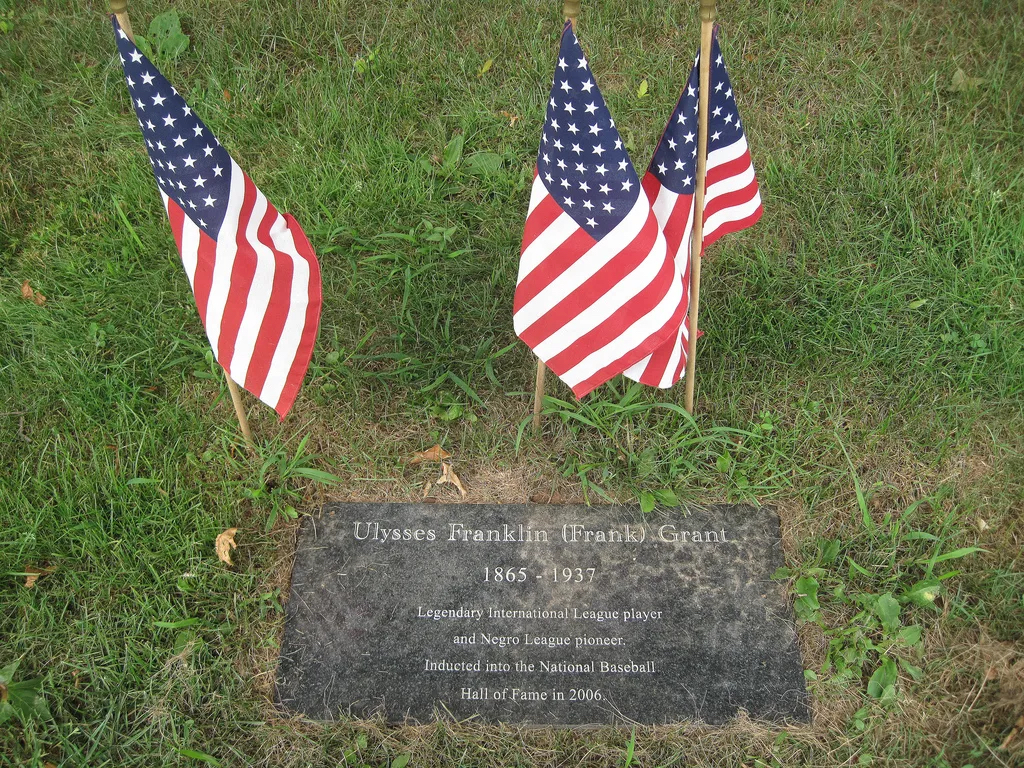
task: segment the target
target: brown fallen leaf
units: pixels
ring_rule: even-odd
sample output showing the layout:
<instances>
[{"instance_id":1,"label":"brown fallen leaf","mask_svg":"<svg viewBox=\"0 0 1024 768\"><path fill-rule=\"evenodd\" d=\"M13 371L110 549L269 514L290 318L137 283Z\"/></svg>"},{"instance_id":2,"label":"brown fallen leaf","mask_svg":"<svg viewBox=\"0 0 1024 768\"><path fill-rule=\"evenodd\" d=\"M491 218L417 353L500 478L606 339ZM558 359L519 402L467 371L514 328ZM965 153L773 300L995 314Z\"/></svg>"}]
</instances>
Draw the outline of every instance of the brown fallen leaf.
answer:
<instances>
[{"instance_id":1,"label":"brown fallen leaf","mask_svg":"<svg viewBox=\"0 0 1024 768\"><path fill-rule=\"evenodd\" d=\"M27 574L24 586L29 589L33 588L40 576L46 575L52 572L53 568L39 568L29 565L24 567L24 572Z\"/></svg>"},{"instance_id":2,"label":"brown fallen leaf","mask_svg":"<svg viewBox=\"0 0 1024 768\"><path fill-rule=\"evenodd\" d=\"M451 454L446 451L438 444L424 451L415 452L413 456L407 463L411 465L417 464L428 461L433 462L443 461L445 459L450 458Z\"/></svg>"},{"instance_id":3,"label":"brown fallen leaf","mask_svg":"<svg viewBox=\"0 0 1024 768\"><path fill-rule=\"evenodd\" d=\"M1007 750L1016 737L1024 728L1024 715L1021 715L1019 719L1017 720L1015 725L1001 744L999 749L1003 750Z\"/></svg>"},{"instance_id":4,"label":"brown fallen leaf","mask_svg":"<svg viewBox=\"0 0 1024 768\"><path fill-rule=\"evenodd\" d=\"M229 565L233 565L230 554L231 550L238 548L234 538L238 528L229 528L224 531L216 537L215 547L218 558L223 562Z\"/></svg>"},{"instance_id":5,"label":"brown fallen leaf","mask_svg":"<svg viewBox=\"0 0 1024 768\"><path fill-rule=\"evenodd\" d=\"M22 284L21 289L21 295L23 299L32 301L39 306L43 306L46 302L46 297L32 288L27 278Z\"/></svg>"},{"instance_id":6,"label":"brown fallen leaf","mask_svg":"<svg viewBox=\"0 0 1024 768\"><path fill-rule=\"evenodd\" d=\"M439 485L447 483L453 484L459 491L463 498L467 497L467 493L459 478L449 463L443 463L441 477L435 481L435 485Z\"/></svg>"},{"instance_id":7,"label":"brown fallen leaf","mask_svg":"<svg viewBox=\"0 0 1024 768\"><path fill-rule=\"evenodd\" d=\"M514 127L515 124L521 117L505 110L502 110L499 114L509 120L509 127Z\"/></svg>"},{"instance_id":8,"label":"brown fallen leaf","mask_svg":"<svg viewBox=\"0 0 1024 768\"><path fill-rule=\"evenodd\" d=\"M223 97L225 102L230 102L232 98L232 94L231 93L228 89L224 89L223 92Z\"/></svg>"}]
</instances>

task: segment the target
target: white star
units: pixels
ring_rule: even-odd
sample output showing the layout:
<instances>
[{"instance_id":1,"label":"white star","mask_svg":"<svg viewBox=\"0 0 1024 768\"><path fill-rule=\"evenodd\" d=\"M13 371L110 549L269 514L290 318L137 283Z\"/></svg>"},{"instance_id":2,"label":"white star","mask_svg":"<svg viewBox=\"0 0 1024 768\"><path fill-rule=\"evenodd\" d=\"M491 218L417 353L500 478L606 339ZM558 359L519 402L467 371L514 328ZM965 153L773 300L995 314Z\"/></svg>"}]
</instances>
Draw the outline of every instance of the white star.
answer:
<instances>
[{"instance_id":1,"label":"white star","mask_svg":"<svg viewBox=\"0 0 1024 768\"><path fill-rule=\"evenodd\" d=\"M586 68L587 66L587 62L586 58L582 58L578 60L578 67L576 68Z\"/></svg>"},{"instance_id":2,"label":"white star","mask_svg":"<svg viewBox=\"0 0 1024 768\"><path fill-rule=\"evenodd\" d=\"M184 163L186 168L194 167L195 161L194 157L193 159L190 154L189 156L184 158Z\"/></svg>"},{"instance_id":3,"label":"white star","mask_svg":"<svg viewBox=\"0 0 1024 768\"><path fill-rule=\"evenodd\" d=\"M189 199L188 204L192 210L196 210L196 206L194 202L190 200Z\"/></svg>"},{"instance_id":4,"label":"white star","mask_svg":"<svg viewBox=\"0 0 1024 768\"><path fill-rule=\"evenodd\" d=\"M597 226L597 222L592 218L588 218L586 222L588 226L593 227Z\"/></svg>"},{"instance_id":5,"label":"white star","mask_svg":"<svg viewBox=\"0 0 1024 768\"><path fill-rule=\"evenodd\" d=\"M130 77L130 76L126 78L126 81L129 86L129 87L134 88L135 84L134 80Z\"/></svg>"},{"instance_id":6,"label":"white star","mask_svg":"<svg viewBox=\"0 0 1024 768\"><path fill-rule=\"evenodd\" d=\"M161 142L157 141L156 146L161 152L165 151L165 147Z\"/></svg>"},{"instance_id":7,"label":"white star","mask_svg":"<svg viewBox=\"0 0 1024 768\"><path fill-rule=\"evenodd\" d=\"M720 65L723 63L723 59L721 55L720 55L716 58L715 63L716 65Z\"/></svg>"},{"instance_id":8,"label":"white star","mask_svg":"<svg viewBox=\"0 0 1024 768\"><path fill-rule=\"evenodd\" d=\"M628 162L627 160L623 160L618 163L618 170L622 171L626 169Z\"/></svg>"},{"instance_id":9,"label":"white star","mask_svg":"<svg viewBox=\"0 0 1024 768\"><path fill-rule=\"evenodd\" d=\"M593 152L599 156L600 157L606 150L600 145L598 145L594 147Z\"/></svg>"},{"instance_id":10,"label":"white star","mask_svg":"<svg viewBox=\"0 0 1024 768\"><path fill-rule=\"evenodd\" d=\"M146 140L146 144L151 148L153 148L153 144L148 140ZM152 163L152 160L151 161Z\"/></svg>"},{"instance_id":11,"label":"white star","mask_svg":"<svg viewBox=\"0 0 1024 768\"><path fill-rule=\"evenodd\" d=\"M139 109L144 109L144 104L142 100L138 99L136 102Z\"/></svg>"},{"instance_id":12,"label":"white star","mask_svg":"<svg viewBox=\"0 0 1024 768\"><path fill-rule=\"evenodd\" d=\"M153 105L161 106L166 99L165 97L158 93L157 95L153 97Z\"/></svg>"},{"instance_id":13,"label":"white star","mask_svg":"<svg viewBox=\"0 0 1024 768\"><path fill-rule=\"evenodd\" d=\"M550 173L545 173L544 177L548 183L552 183L553 182L553 178Z\"/></svg>"},{"instance_id":14,"label":"white star","mask_svg":"<svg viewBox=\"0 0 1024 768\"><path fill-rule=\"evenodd\" d=\"M563 146L560 141L561 140L556 139L553 145L557 150L562 150Z\"/></svg>"},{"instance_id":15,"label":"white star","mask_svg":"<svg viewBox=\"0 0 1024 768\"><path fill-rule=\"evenodd\" d=\"M208 197L207 198L203 198L203 201L207 207L212 207L213 205L216 201L215 199L208 195Z\"/></svg>"},{"instance_id":16,"label":"white star","mask_svg":"<svg viewBox=\"0 0 1024 768\"><path fill-rule=\"evenodd\" d=\"M149 85L153 82L154 76L148 73L143 73L142 78L144 84Z\"/></svg>"},{"instance_id":17,"label":"white star","mask_svg":"<svg viewBox=\"0 0 1024 768\"><path fill-rule=\"evenodd\" d=\"M581 163L577 163L576 166L576 171L579 173L585 173L586 169L585 165Z\"/></svg>"},{"instance_id":18,"label":"white star","mask_svg":"<svg viewBox=\"0 0 1024 768\"><path fill-rule=\"evenodd\" d=\"M609 202L608 204L607 202L602 205L603 209L607 212L611 212L615 209L613 207Z\"/></svg>"},{"instance_id":19,"label":"white star","mask_svg":"<svg viewBox=\"0 0 1024 768\"><path fill-rule=\"evenodd\" d=\"M713 135L712 133L711 140L713 141L717 141L720 137L721 136L721 132L720 131L716 131Z\"/></svg>"},{"instance_id":20,"label":"white star","mask_svg":"<svg viewBox=\"0 0 1024 768\"><path fill-rule=\"evenodd\" d=\"M142 55L137 51L139 50L135 50L129 55L133 63L138 63L142 60Z\"/></svg>"},{"instance_id":21,"label":"white star","mask_svg":"<svg viewBox=\"0 0 1024 768\"><path fill-rule=\"evenodd\" d=\"M553 119L551 122L552 129L556 131L559 130L560 126L557 121Z\"/></svg>"},{"instance_id":22,"label":"white star","mask_svg":"<svg viewBox=\"0 0 1024 768\"><path fill-rule=\"evenodd\" d=\"M565 60L560 58L557 66L563 70L567 68L567 64L566 64Z\"/></svg>"},{"instance_id":23,"label":"white star","mask_svg":"<svg viewBox=\"0 0 1024 768\"><path fill-rule=\"evenodd\" d=\"M570 150L576 153L579 154L583 151L582 150L579 144L573 144Z\"/></svg>"},{"instance_id":24,"label":"white star","mask_svg":"<svg viewBox=\"0 0 1024 768\"><path fill-rule=\"evenodd\" d=\"M610 193L610 188L607 184L603 184L599 187L599 191L606 195Z\"/></svg>"},{"instance_id":25,"label":"white star","mask_svg":"<svg viewBox=\"0 0 1024 768\"><path fill-rule=\"evenodd\" d=\"M714 110L712 110L712 114L715 118L716 117L720 116L722 109L720 106L716 106Z\"/></svg>"},{"instance_id":26,"label":"white star","mask_svg":"<svg viewBox=\"0 0 1024 768\"><path fill-rule=\"evenodd\" d=\"M582 88L585 92L589 93L593 87L594 83L589 79L582 84Z\"/></svg>"},{"instance_id":27,"label":"white star","mask_svg":"<svg viewBox=\"0 0 1024 768\"><path fill-rule=\"evenodd\" d=\"M172 127L176 121L175 119L168 115L163 118L164 124L166 126Z\"/></svg>"},{"instance_id":28,"label":"white star","mask_svg":"<svg viewBox=\"0 0 1024 768\"><path fill-rule=\"evenodd\" d=\"M724 82L720 82L715 86L715 91L718 92L724 87Z\"/></svg>"},{"instance_id":29,"label":"white star","mask_svg":"<svg viewBox=\"0 0 1024 768\"><path fill-rule=\"evenodd\" d=\"M171 162L167 162L167 169L172 172L176 170L176 166Z\"/></svg>"},{"instance_id":30,"label":"white star","mask_svg":"<svg viewBox=\"0 0 1024 768\"><path fill-rule=\"evenodd\" d=\"M209 156L212 154L213 150L211 147L207 146L203 148L204 154L204 156Z\"/></svg>"},{"instance_id":31,"label":"white star","mask_svg":"<svg viewBox=\"0 0 1024 768\"><path fill-rule=\"evenodd\" d=\"M548 138L546 134L542 134L542 142L543 144L547 144L548 142Z\"/></svg>"},{"instance_id":32,"label":"white star","mask_svg":"<svg viewBox=\"0 0 1024 768\"><path fill-rule=\"evenodd\" d=\"M565 170L567 166L565 162L560 158L557 162L558 167L562 170Z\"/></svg>"},{"instance_id":33,"label":"white star","mask_svg":"<svg viewBox=\"0 0 1024 768\"><path fill-rule=\"evenodd\" d=\"M564 111L568 112L571 116L574 113L575 109L572 104L571 102L567 102L564 106Z\"/></svg>"},{"instance_id":34,"label":"white star","mask_svg":"<svg viewBox=\"0 0 1024 768\"><path fill-rule=\"evenodd\" d=\"M549 157L545 152L543 155L542 153L542 158L543 162L547 163L551 163Z\"/></svg>"},{"instance_id":35,"label":"white star","mask_svg":"<svg viewBox=\"0 0 1024 768\"><path fill-rule=\"evenodd\" d=\"M590 201L589 200L585 200L582 205L586 208L584 209L590 210L594 207Z\"/></svg>"},{"instance_id":36,"label":"white star","mask_svg":"<svg viewBox=\"0 0 1024 768\"><path fill-rule=\"evenodd\" d=\"M667 142L670 148L674 150L676 148L677 144L677 143L673 138L669 137L668 142Z\"/></svg>"},{"instance_id":37,"label":"white star","mask_svg":"<svg viewBox=\"0 0 1024 768\"><path fill-rule=\"evenodd\" d=\"M560 87L563 91L568 92L572 90L568 82L569 81L562 81L561 85Z\"/></svg>"},{"instance_id":38,"label":"white star","mask_svg":"<svg viewBox=\"0 0 1024 768\"><path fill-rule=\"evenodd\" d=\"M724 120L725 124L731 124L733 120L733 116L730 112L730 114L727 114Z\"/></svg>"},{"instance_id":39,"label":"white star","mask_svg":"<svg viewBox=\"0 0 1024 768\"><path fill-rule=\"evenodd\" d=\"M197 124L193 129L194 133L194 137L198 137L202 135L203 130L201 126Z\"/></svg>"},{"instance_id":40,"label":"white star","mask_svg":"<svg viewBox=\"0 0 1024 768\"><path fill-rule=\"evenodd\" d=\"M595 167L595 172L603 176L608 172L606 167L602 164Z\"/></svg>"},{"instance_id":41,"label":"white star","mask_svg":"<svg viewBox=\"0 0 1024 768\"><path fill-rule=\"evenodd\" d=\"M200 175L194 179L195 187L204 187L206 181L207 180Z\"/></svg>"},{"instance_id":42,"label":"white star","mask_svg":"<svg viewBox=\"0 0 1024 768\"><path fill-rule=\"evenodd\" d=\"M725 97L727 98L731 98L733 97L733 93L731 88L725 92Z\"/></svg>"},{"instance_id":43,"label":"white star","mask_svg":"<svg viewBox=\"0 0 1024 768\"><path fill-rule=\"evenodd\" d=\"M185 191L186 188L185 185L181 182L180 181L177 183L179 188L181 191Z\"/></svg>"},{"instance_id":44,"label":"white star","mask_svg":"<svg viewBox=\"0 0 1024 768\"><path fill-rule=\"evenodd\" d=\"M596 104L592 102L592 103L586 105L585 109L586 113L591 114L595 114L597 109Z\"/></svg>"},{"instance_id":45,"label":"white star","mask_svg":"<svg viewBox=\"0 0 1024 768\"><path fill-rule=\"evenodd\" d=\"M569 131L573 133L574 135L579 132L579 130L576 125L577 124L570 124L567 129Z\"/></svg>"},{"instance_id":46,"label":"white star","mask_svg":"<svg viewBox=\"0 0 1024 768\"><path fill-rule=\"evenodd\" d=\"M173 140L175 147L181 147L185 143L185 139L179 135Z\"/></svg>"},{"instance_id":47,"label":"white star","mask_svg":"<svg viewBox=\"0 0 1024 768\"><path fill-rule=\"evenodd\" d=\"M589 192L590 188L588 184L584 181L580 183L579 188L585 192Z\"/></svg>"},{"instance_id":48,"label":"white star","mask_svg":"<svg viewBox=\"0 0 1024 768\"><path fill-rule=\"evenodd\" d=\"M692 97L696 95L696 91L694 87L692 86L688 86L687 93L688 97Z\"/></svg>"},{"instance_id":49,"label":"white star","mask_svg":"<svg viewBox=\"0 0 1024 768\"><path fill-rule=\"evenodd\" d=\"M620 139L616 139L614 146L615 150L621 150L622 148L622 143Z\"/></svg>"},{"instance_id":50,"label":"white star","mask_svg":"<svg viewBox=\"0 0 1024 768\"><path fill-rule=\"evenodd\" d=\"M568 189L570 185L567 179L561 179L560 183L562 187Z\"/></svg>"},{"instance_id":51,"label":"white star","mask_svg":"<svg viewBox=\"0 0 1024 768\"><path fill-rule=\"evenodd\" d=\"M192 111L188 105L186 104L183 109L183 112L184 116L191 116L192 112Z\"/></svg>"},{"instance_id":52,"label":"white star","mask_svg":"<svg viewBox=\"0 0 1024 768\"><path fill-rule=\"evenodd\" d=\"M692 181L692 176L688 176L683 179L682 178L682 183L686 186L690 185Z\"/></svg>"},{"instance_id":53,"label":"white star","mask_svg":"<svg viewBox=\"0 0 1024 768\"><path fill-rule=\"evenodd\" d=\"M574 203L572 199L570 198L565 198L564 200L564 204L569 207L573 207Z\"/></svg>"},{"instance_id":54,"label":"white star","mask_svg":"<svg viewBox=\"0 0 1024 768\"><path fill-rule=\"evenodd\" d=\"M550 107L554 108L556 105L556 103L554 99L552 98L549 103L550 103Z\"/></svg>"},{"instance_id":55,"label":"white star","mask_svg":"<svg viewBox=\"0 0 1024 768\"><path fill-rule=\"evenodd\" d=\"M199 219L199 224L201 227L205 227L206 225L205 221L201 219Z\"/></svg>"},{"instance_id":56,"label":"white star","mask_svg":"<svg viewBox=\"0 0 1024 768\"><path fill-rule=\"evenodd\" d=\"M660 164L657 166L659 171L662 175L666 174L667 170L667 168L664 164Z\"/></svg>"},{"instance_id":57,"label":"white star","mask_svg":"<svg viewBox=\"0 0 1024 768\"><path fill-rule=\"evenodd\" d=\"M632 186L632 182L628 180L622 182L622 190L625 191L630 191Z\"/></svg>"},{"instance_id":58,"label":"white star","mask_svg":"<svg viewBox=\"0 0 1024 768\"><path fill-rule=\"evenodd\" d=\"M127 35L122 29L118 29L118 33L120 38L123 39L128 39Z\"/></svg>"},{"instance_id":59,"label":"white star","mask_svg":"<svg viewBox=\"0 0 1024 768\"><path fill-rule=\"evenodd\" d=\"M686 117L681 113L678 114L677 122L680 124L685 124L686 120Z\"/></svg>"},{"instance_id":60,"label":"white star","mask_svg":"<svg viewBox=\"0 0 1024 768\"><path fill-rule=\"evenodd\" d=\"M683 137L684 138L686 143L691 143L693 140L695 136L692 132L690 132Z\"/></svg>"},{"instance_id":61,"label":"white star","mask_svg":"<svg viewBox=\"0 0 1024 768\"><path fill-rule=\"evenodd\" d=\"M601 131L600 127L596 124L590 126L589 132L594 135L598 135Z\"/></svg>"},{"instance_id":62,"label":"white star","mask_svg":"<svg viewBox=\"0 0 1024 768\"><path fill-rule=\"evenodd\" d=\"M674 169L679 170L683 170L684 166L683 162L680 160L676 160L674 164Z\"/></svg>"}]
</instances>

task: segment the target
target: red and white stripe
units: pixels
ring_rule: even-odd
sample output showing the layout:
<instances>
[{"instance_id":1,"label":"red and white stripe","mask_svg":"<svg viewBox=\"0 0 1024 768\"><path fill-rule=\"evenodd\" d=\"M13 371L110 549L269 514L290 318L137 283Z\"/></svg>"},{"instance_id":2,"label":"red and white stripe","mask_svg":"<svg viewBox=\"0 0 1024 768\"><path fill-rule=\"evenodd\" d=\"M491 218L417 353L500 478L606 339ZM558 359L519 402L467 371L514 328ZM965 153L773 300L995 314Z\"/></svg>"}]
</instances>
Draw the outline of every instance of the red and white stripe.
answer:
<instances>
[{"instance_id":1,"label":"red and white stripe","mask_svg":"<svg viewBox=\"0 0 1024 768\"><path fill-rule=\"evenodd\" d=\"M738 141L710 152L708 156L702 240L702 249L706 248L722 236L751 226L760 219L763 209L756 179L745 136L741 136ZM673 256L683 284L687 287L683 302L682 313L688 312L694 202L691 194L678 195L661 184L649 170L642 183L653 203L653 209L664 232L669 252ZM680 325L674 338L624 372L624 376L641 383L662 388L671 387L683 378L688 357L689 334L688 315Z\"/></svg>"},{"instance_id":2,"label":"red and white stripe","mask_svg":"<svg viewBox=\"0 0 1024 768\"><path fill-rule=\"evenodd\" d=\"M233 380L277 411L282 420L293 404L310 361L318 329L322 301L320 271L313 249L298 223L288 214L281 215L232 159L228 208L216 241L198 227L171 198L161 194L200 316L215 356Z\"/></svg>"},{"instance_id":3,"label":"red and white stripe","mask_svg":"<svg viewBox=\"0 0 1024 768\"><path fill-rule=\"evenodd\" d=\"M535 176L524 234L513 316L515 331L540 359L581 398L673 338L685 312L684 288L646 194L642 190L630 211L612 231L597 241L564 212L539 176Z\"/></svg>"}]
</instances>

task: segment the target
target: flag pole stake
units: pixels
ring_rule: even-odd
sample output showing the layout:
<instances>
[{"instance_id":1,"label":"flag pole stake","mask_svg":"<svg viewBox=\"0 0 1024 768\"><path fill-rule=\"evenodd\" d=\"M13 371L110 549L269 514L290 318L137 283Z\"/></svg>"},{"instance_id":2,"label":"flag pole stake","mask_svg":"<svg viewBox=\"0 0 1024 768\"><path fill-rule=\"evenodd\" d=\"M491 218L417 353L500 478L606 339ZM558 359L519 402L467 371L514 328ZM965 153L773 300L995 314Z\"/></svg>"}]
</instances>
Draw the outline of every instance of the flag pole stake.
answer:
<instances>
[{"instance_id":1,"label":"flag pole stake","mask_svg":"<svg viewBox=\"0 0 1024 768\"><path fill-rule=\"evenodd\" d=\"M253 446L253 436L243 406L240 391L237 384L231 378L226 368L222 366L241 431L248 445ZM115 17L119 25L131 41L135 43L133 32L127 10L127 0L109 0L109 10Z\"/></svg>"},{"instance_id":2,"label":"flag pole stake","mask_svg":"<svg viewBox=\"0 0 1024 768\"><path fill-rule=\"evenodd\" d=\"M109 0L109 8L111 13L115 15L119 25L131 41L134 43L134 36L127 10L127 0Z\"/></svg>"},{"instance_id":3,"label":"flag pole stake","mask_svg":"<svg viewBox=\"0 0 1024 768\"><path fill-rule=\"evenodd\" d=\"M700 0L701 34L699 77L697 181L694 199L694 223L692 229L691 252L691 279L688 330L688 353L685 388L685 408L688 413L693 414L696 353L700 289L701 259L703 240L703 218L706 186L710 66L713 27L716 16L716 0Z\"/></svg>"},{"instance_id":4,"label":"flag pole stake","mask_svg":"<svg viewBox=\"0 0 1024 768\"><path fill-rule=\"evenodd\" d=\"M545 383L546 365L538 356L535 385L533 417L533 430L535 434L540 432L542 420L542 411ZM563 9L563 17L571 23L574 31L581 8L581 0L564 0Z\"/></svg>"},{"instance_id":5,"label":"flag pole stake","mask_svg":"<svg viewBox=\"0 0 1024 768\"><path fill-rule=\"evenodd\" d=\"M254 445L253 437L243 405L240 390L238 386L231 377L226 368L222 366L229 391L239 424L241 430L247 444L251 447Z\"/></svg>"}]
</instances>

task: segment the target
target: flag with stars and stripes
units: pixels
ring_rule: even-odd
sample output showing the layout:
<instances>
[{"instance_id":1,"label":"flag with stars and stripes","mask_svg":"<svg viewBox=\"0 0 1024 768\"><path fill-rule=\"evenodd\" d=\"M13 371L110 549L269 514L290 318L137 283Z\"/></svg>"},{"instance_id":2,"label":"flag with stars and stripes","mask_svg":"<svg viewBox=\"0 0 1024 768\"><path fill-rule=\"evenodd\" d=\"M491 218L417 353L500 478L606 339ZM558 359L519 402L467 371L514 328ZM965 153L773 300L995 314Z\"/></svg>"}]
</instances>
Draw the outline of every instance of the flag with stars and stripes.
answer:
<instances>
[{"instance_id":1,"label":"flag with stars and stripes","mask_svg":"<svg viewBox=\"0 0 1024 768\"><path fill-rule=\"evenodd\" d=\"M129 92L178 249L195 297L197 307L215 356L233 380L277 411L282 419L291 408L308 367L318 329L321 305L320 265L302 229L290 215L278 212L153 64L136 47L112 16L115 36Z\"/></svg>"},{"instance_id":2,"label":"flag with stars and stripes","mask_svg":"<svg viewBox=\"0 0 1024 768\"><path fill-rule=\"evenodd\" d=\"M716 27L712 36L708 129L708 147L702 243L704 249L725 234L752 226L762 215L762 205L751 159L718 41ZM653 203L653 209L665 236L668 249L684 276L684 285L690 286L691 232L693 222L697 151L697 121L699 86L699 55L683 92L662 136L643 181L643 186ZM645 384L666 388L682 379L687 360L689 324L682 322L674 339L624 372L627 377ZM689 290L684 295L684 313L689 307Z\"/></svg>"},{"instance_id":3,"label":"flag with stars and stripes","mask_svg":"<svg viewBox=\"0 0 1024 768\"><path fill-rule=\"evenodd\" d=\"M648 198L633 167L570 23L565 23L544 124L525 228L513 313L515 332L580 398L676 337L685 309L685 290Z\"/></svg>"}]
</instances>

